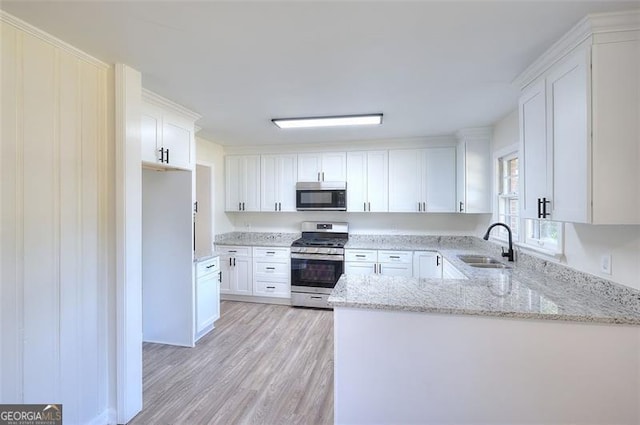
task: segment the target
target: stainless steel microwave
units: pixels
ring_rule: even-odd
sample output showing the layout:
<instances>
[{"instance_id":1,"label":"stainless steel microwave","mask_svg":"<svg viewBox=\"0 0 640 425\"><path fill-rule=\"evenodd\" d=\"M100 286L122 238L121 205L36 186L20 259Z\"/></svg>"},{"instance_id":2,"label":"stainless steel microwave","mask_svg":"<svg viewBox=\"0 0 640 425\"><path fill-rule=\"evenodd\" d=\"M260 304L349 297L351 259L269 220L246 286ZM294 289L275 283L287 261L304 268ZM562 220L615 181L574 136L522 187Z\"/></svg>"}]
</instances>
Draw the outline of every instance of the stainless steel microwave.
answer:
<instances>
[{"instance_id":1,"label":"stainless steel microwave","mask_svg":"<svg viewBox=\"0 0 640 425\"><path fill-rule=\"evenodd\" d=\"M346 182L298 182L296 185L296 209L299 211L317 211L321 210L332 211L346 211Z\"/></svg>"}]
</instances>

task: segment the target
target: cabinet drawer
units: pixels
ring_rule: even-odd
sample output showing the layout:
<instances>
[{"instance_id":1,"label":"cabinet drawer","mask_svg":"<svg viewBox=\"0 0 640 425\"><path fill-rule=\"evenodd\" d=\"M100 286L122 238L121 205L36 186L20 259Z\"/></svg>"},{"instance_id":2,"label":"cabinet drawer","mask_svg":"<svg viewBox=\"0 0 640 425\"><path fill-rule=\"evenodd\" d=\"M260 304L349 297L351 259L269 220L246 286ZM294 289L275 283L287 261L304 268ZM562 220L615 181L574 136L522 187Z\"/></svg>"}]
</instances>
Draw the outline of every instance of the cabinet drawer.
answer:
<instances>
[{"instance_id":1,"label":"cabinet drawer","mask_svg":"<svg viewBox=\"0 0 640 425\"><path fill-rule=\"evenodd\" d=\"M346 249L345 252L345 261L354 262L377 262L377 251L373 250L358 250Z\"/></svg>"},{"instance_id":2,"label":"cabinet drawer","mask_svg":"<svg viewBox=\"0 0 640 425\"><path fill-rule=\"evenodd\" d=\"M290 283L283 281L270 281L266 279L262 279L256 278L254 281L254 295L258 296L277 297L286 298L290 297Z\"/></svg>"},{"instance_id":3,"label":"cabinet drawer","mask_svg":"<svg viewBox=\"0 0 640 425\"><path fill-rule=\"evenodd\" d=\"M413 251L378 251L378 263L402 263L411 264L413 260Z\"/></svg>"},{"instance_id":4,"label":"cabinet drawer","mask_svg":"<svg viewBox=\"0 0 640 425\"><path fill-rule=\"evenodd\" d=\"M203 261L197 263L196 268L196 273L198 277L211 273L219 271L220 266L220 262L219 257L215 257L210 259Z\"/></svg>"},{"instance_id":5,"label":"cabinet drawer","mask_svg":"<svg viewBox=\"0 0 640 425\"><path fill-rule=\"evenodd\" d=\"M241 257L251 257L251 247L241 246L235 246L217 245L215 250L222 254L227 254L228 256Z\"/></svg>"},{"instance_id":6,"label":"cabinet drawer","mask_svg":"<svg viewBox=\"0 0 640 425\"><path fill-rule=\"evenodd\" d=\"M283 248L261 247L253 247L253 257L280 258L286 258L286 259L290 258L290 248Z\"/></svg>"},{"instance_id":7,"label":"cabinet drawer","mask_svg":"<svg viewBox=\"0 0 640 425\"><path fill-rule=\"evenodd\" d=\"M290 264L288 260L275 261L271 259L254 259L254 276L259 277L264 277L269 278L270 276L276 278L284 279L288 279L290 272Z\"/></svg>"}]
</instances>

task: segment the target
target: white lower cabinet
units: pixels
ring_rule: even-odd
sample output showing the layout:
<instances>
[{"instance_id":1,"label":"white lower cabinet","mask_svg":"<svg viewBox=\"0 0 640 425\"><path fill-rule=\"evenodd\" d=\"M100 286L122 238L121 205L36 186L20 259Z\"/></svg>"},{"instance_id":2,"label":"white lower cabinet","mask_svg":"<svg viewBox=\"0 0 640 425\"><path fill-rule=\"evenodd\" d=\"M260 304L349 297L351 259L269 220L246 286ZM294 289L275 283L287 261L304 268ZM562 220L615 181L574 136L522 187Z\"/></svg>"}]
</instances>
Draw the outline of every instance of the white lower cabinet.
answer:
<instances>
[{"instance_id":1,"label":"white lower cabinet","mask_svg":"<svg viewBox=\"0 0 640 425\"><path fill-rule=\"evenodd\" d=\"M388 276L398 276L411 277L413 274L412 259L412 251L389 251L345 249L345 274L350 275L369 275L378 274Z\"/></svg>"},{"instance_id":2,"label":"white lower cabinet","mask_svg":"<svg viewBox=\"0 0 640 425\"><path fill-rule=\"evenodd\" d=\"M233 246L217 246L216 250L221 253L221 264L222 278L220 294L245 295L252 295L253 288L251 247Z\"/></svg>"},{"instance_id":3,"label":"white lower cabinet","mask_svg":"<svg viewBox=\"0 0 640 425\"><path fill-rule=\"evenodd\" d=\"M442 272L443 262L442 256L438 252L432 251L417 251L413 253L413 265L414 277L421 278L442 278L443 276Z\"/></svg>"},{"instance_id":4,"label":"white lower cabinet","mask_svg":"<svg viewBox=\"0 0 640 425\"><path fill-rule=\"evenodd\" d=\"M214 323L220 316L220 285L221 277L219 256L211 259L197 263L195 267L196 285L196 300L195 323L195 341L214 328Z\"/></svg>"},{"instance_id":5,"label":"white lower cabinet","mask_svg":"<svg viewBox=\"0 0 640 425\"><path fill-rule=\"evenodd\" d=\"M265 297L290 298L291 293L290 274L290 248L253 247L253 295Z\"/></svg>"}]
</instances>

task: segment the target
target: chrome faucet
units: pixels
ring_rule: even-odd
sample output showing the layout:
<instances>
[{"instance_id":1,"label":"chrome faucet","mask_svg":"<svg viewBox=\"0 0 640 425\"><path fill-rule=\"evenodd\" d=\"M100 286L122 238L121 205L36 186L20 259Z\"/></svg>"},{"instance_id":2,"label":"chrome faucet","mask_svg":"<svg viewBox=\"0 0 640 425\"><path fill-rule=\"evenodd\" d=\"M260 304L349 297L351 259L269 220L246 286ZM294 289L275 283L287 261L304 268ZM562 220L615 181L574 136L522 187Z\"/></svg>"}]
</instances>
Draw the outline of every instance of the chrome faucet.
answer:
<instances>
[{"instance_id":1,"label":"chrome faucet","mask_svg":"<svg viewBox=\"0 0 640 425\"><path fill-rule=\"evenodd\" d=\"M508 235L508 243L509 245L508 252L504 252L504 248L502 248L502 257L508 257L508 261L513 262L514 260L514 255L512 239L512 232L509 226L504 223L498 222L490 225L483 237L484 241L489 239L489 235L492 229L497 226L501 226L507 229Z\"/></svg>"}]
</instances>

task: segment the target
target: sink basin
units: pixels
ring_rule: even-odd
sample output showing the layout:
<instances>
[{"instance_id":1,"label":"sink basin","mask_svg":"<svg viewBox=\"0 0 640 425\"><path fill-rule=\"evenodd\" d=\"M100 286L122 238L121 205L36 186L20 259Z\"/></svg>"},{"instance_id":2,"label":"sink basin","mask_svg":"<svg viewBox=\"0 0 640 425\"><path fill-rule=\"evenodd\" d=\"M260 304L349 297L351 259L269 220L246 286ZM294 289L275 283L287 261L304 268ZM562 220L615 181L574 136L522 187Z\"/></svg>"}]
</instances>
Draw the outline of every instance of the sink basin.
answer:
<instances>
[{"instance_id":1,"label":"sink basin","mask_svg":"<svg viewBox=\"0 0 640 425\"><path fill-rule=\"evenodd\" d=\"M505 269L511 268L511 267L502 263L494 262L490 263L468 263L468 265L472 267L483 268Z\"/></svg>"},{"instance_id":2,"label":"sink basin","mask_svg":"<svg viewBox=\"0 0 640 425\"><path fill-rule=\"evenodd\" d=\"M476 255L460 255L457 257L461 260L466 263L483 264L501 264L499 261L493 258L484 256Z\"/></svg>"}]
</instances>

